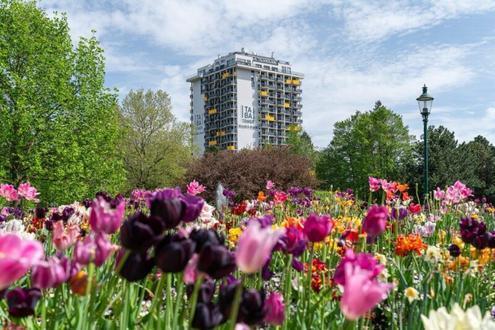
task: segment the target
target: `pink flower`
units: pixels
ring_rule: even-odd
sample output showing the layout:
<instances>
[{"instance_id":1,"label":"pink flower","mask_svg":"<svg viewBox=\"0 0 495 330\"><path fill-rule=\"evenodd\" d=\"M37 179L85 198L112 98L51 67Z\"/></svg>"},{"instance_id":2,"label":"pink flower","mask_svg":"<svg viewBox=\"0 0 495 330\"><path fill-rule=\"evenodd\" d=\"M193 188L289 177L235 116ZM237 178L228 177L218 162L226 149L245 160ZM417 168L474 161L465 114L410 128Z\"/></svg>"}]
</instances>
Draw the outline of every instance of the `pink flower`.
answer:
<instances>
[{"instance_id":1,"label":"pink flower","mask_svg":"<svg viewBox=\"0 0 495 330\"><path fill-rule=\"evenodd\" d=\"M185 269L184 268L183 280L185 284L190 285L194 284L196 281L198 274L197 266L198 262L199 255L195 253L188 262Z\"/></svg>"},{"instance_id":2,"label":"pink flower","mask_svg":"<svg viewBox=\"0 0 495 330\"><path fill-rule=\"evenodd\" d=\"M441 190L438 186L434 192L434 199L438 200L442 200L445 198L445 194L446 195L444 190Z\"/></svg>"},{"instance_id":3,"label":"pink flower","mask_svg":"<svg viewBox=\"0 0 495 330\"><path fill-rule=\"evenodd\" d=\"M112 234L116 232L120 227L124 216L125 210L125 202L126 201L122 200L114 207L108 202L103 198L100 197L94 200L92 204L89 222L91 226L92 230L98 233L102 232L108 234Z\"/></svg>"},{"instance_id":4,"label":"pink flower","mask_svg":"<svg viewBox=\"0 0 495 330\"><path fill-rule=\"evenodd\" d=\"M373 255L366 253L361 253L355 254L352 249L347 249L344 256L341 260L338 266L336 267L333 279L336 284L345 285L346 283L346 279L345 268L348 263L352 265L369 271L369 279L372 280L378 277L381 273L385 267L377 261L377 260Z\"/></svg>"},{"instance_id":5,"label":"pink flower","mask_svg":"<svg viewBox=\"0 0 495 330\"><path fill-rule=\"evenodd\" d=\"M375 192L379 190L381 186L381 180L370 176L368 179L369 181L369 188L371 192Z\"/></svg>"},{"instance_id":6,"label":"pink flower","mask_svg":"<svg viewBox=\"0 0 495 330\"><path fill-rule=\"evenodd\" d=\"M283 300L283 296L276 292L270 293L265 302L265 306L264 306L266 314L264 320L267 323L271 325L282 325L284 321L285 317L285 306Z\"/></svg>"},{"instance_id":7,"label":"pink flower","mask_svg":"<svg viewBox=\"0 0 495 330\"><path fill-rule=\"evenodd\" d=\"M53 235L52 240L54 245L58 251L63 251L75 244L77 240L80 235L80 229L78 225L74 224L67 225L66 229L62 220L59 220L53 224Z\"/></svg>"},{"instance_id":8,"label":"pink flower","mask_svg":"<svg viewBox=\"0 0 495 330\"><path fill-rule=\"evenodd\" d=\"M323 241L333 228L333 223L330 217L326 215L320 216L312 212L305 221L303 231L309 241L314 242L319 242Z\"/></svg>"},{"instance_id":9,"label":"pink flower","mask_svg":"<svg viewBox=\"0 0 495 330\"><path fill-rule=\"evenodd\" d=\"M350 320L355 320L368 312L372 309L379 303L386 298L393 285L379 282L375 279L372 279L371 272L356 265L346 264L345 267L345 280L344 291L340 303L341 310L345 317Z\"/></svg>"},{"instance_id":10,"label":"pink flower","mask_svg":"<svg viewBox=\"0 0 495 330\"><path fill-rule=\"evenodd\" d=\"M33 268L31 276L32 282L32 286L40 289L55 288L69 279L70 275L70 263L66 257L63 257L63 259L59 259L59 258L55 256L45 261L41 261Z\"/></svg>"},{"instance_id":11,"label":"pink flower","mask_svg":"<svg viewBox=\"0 0 495 330\"><path fill-rule=\"evenodd\" d=\"M388 211L387 207L383 206L374 205L369 208L366 216L364 220L362 225L363 231L367 233L371 238L375 238L385 231L387 223L388 217Z\"/></svg>"},{"instance_id":12,"label":"pink flower","mask_svg":"<svg viewBox=\"0 0 495 330\"><path fill-rule=\"evenodd\" d=\"M194 180L188 184L187 187L187 193L194 196L199 194L205 191L206 188L198 182L195 180Z\"/></svg>"},{"instance_id":13,"label":"pink flower","mask_svg":"<svg viewBox=\"0 0 495 330\"><path fill-rule=\"evenodd\" d=\"M235 254L236 262L239 269L246 273L255 273L259 271L268 260L270 257L273 249L278 240L284 233L286 229L280 229L274 230L270 227L262 228L258 221L250 221L246 229L240 236Z\"/></svg>"},{"instance_id":14,"label":"pink flower","mask_svg":"<svg viewBox=\"0 0 495 330\"><path fill-rule=\"evenodd\" d=\"M285 192L281 191L276 191L273 196L273 200L275 204L282 204L287 200L288 196Z\"/></svg>"},{"instance_id":15,"label":"pink flower","mask_svg":"<svg viewBox=\"0 0 495 330\"><path fill-rule=\"evenodd\" d=\"M74 260L78 263L82 265L86 265L93 261L96 266L101 266L116 248L108 239L104 233L97 233L99 234L87 236L83 241L77 242L74 251Z\"/></svg>"},{"instance_id":16,"label":"pink flower","mask_svg":"<svg viewBox=\"0 0 495 330\"><path fill-rule=\"evenodd\" d=\"M44 256L43 248L41 243L35 240L23 239L19 236L15 234L0 235L0 291L5 289L20 278L35 264Z\"/></svg>"},{"instance_id":17,"label":"pink flower","mask_svg":"<svg viewBox=\"0 0 495 330\"><path fill-rule=\"evenodd\" d=\"M266 183L266 189L269 190L270 190L274 189L275 185L273 181L269 180Z\"/></svg>"},{"instance_id":18,"label":"pink flower","mask_svg":"<svg viewBox=\"0 0 495 330\"><path fill-rule=\"evenodd\" d=\"M32 186L31 186L29 182L25 182L27 183L21 183L18 188L18 194L22 197L26 199L26 200L38 202L37 195L40 193L38 193L36 188Z\"/></svg>"},{"instance_id":19,"label":"pink flower","mask_svg":"<svg viewBox=\"0 0 495 330\"><path fill-rule=\"evenodd\" d=\"M0 187L0 196L5 198L8 201L17 201L19 198L17 190L12 185L8 184L1 184Z\"/></svg>"}]
</instances>

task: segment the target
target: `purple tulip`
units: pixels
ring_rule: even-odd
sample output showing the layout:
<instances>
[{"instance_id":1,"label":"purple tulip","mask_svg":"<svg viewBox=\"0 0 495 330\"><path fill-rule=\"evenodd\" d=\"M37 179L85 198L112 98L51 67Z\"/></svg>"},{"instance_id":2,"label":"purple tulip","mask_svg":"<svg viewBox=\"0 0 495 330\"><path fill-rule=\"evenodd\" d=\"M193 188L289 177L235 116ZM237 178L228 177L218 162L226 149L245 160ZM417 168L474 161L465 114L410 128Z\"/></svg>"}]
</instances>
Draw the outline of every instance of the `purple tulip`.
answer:
<instances>
[{"instance_id":1,"label":"purple tulip","mask_svg":"<svg viewBox=\"0 0 495 330\"><path fill-rule=\"evenodd\" d=\"M14 317L18 317L20 318L32 315L34 315L35 308L38 301L41 297L41 291L37 288L23 289L25 288L14 288L16 289L9 290L6 296L8 307L9 314Z\"/></svg>"},{"instance_id":2,"label":"purple tulip","mask_svg":"<svg viewBox=\"0 0 495 330\"><path fill-rule=\"evenodd\" d=\"M202 209L204 205L204 201L201 197L190 195L183 195L181 199L184 202L185 206L182 214L181 219L184 222L191 222L197 219L200 214Z\"/></svg>"},{"instance_id":3,"label":"purple tulip","mask_svg":"<svg viewBox=\"0 0 495 330\"><path fill-rule=\"evenodd\" d=\"M171 229L177 227L181 220L181 217L185 206L183 200L182 202L179 198L163 199L156 198L151 201L150 212L151 216L158 217L161 221L165 229Z\"/></svg>"},{"instance_id":4,"label":"purple tulip","mask_svg":"<svg viewBox=\"0 0 495 330\"><path fill-rule=\"evenodd\" d=\"M70 263L66 257L59 258L55 256L50 258L46 261L41 261L33 268L31 276L33 286L40 289L55 288L68 280L71 274Z\"/></svg>"},{"instance_id":5,"label":"purple tulip","mask_svg":"<svg viewBox=\"0 0 495 330\"><path fill-rule=\"evenodd\" d=\"M241 322L245 323L249 325L253 325L261 323L265 317L266 313L265 304L265 292L262 290L259 291L255 289L244 289L242 293L242 298L241 303L239 307L239 312L237 322Z\"/></svg>"},{"instance_id":6,"label":"purple tulip","mask_svg":"<svg viewBox=\"0 0 495 330\"><path fill-rule=\"evenodd\" d=\"M225 246L221 245L213 245L209 244L204 246L199 255L198 264L198 270L205 273L214 279L219 279L233 272L235 269L236 264L234 255Z\"/></svg>"},{"instance_id":7,"label":"purple tulip","mask_svg":"<svg viewBox=\"0 0 495 330\"><path fill-rule=\"evenodd\" d=\"M189 234L189 238L196 243L195 253L200 253L203 247L208 244L217 245L223 245L225 240L224 237L215 230L209 229L193 229L191 233Z\"/></svg>"},{"instance_id":8,"label":"purple tulip","mask_svg":"<svg viewBox=\"0 0 495 330\"><path fill-rule=\"evenodd\" d=\"M216 305L210 302L206 303L202 302L197 303L192 323L192 327L199 329L212 329L216 327L221 324L225 320L223 316L220 311L220 308Z\"/></svg>"},{"instance_id":9,"label":"purple tulip","mask_svg":"<svg viewBox=\"0 0 495 330\"><path fill-rule=\"evenodd\" d=\"M276 292L271 292L268 296L265 302L265 316L264 321L271 325L282 325L284 321L285 317L285 306L283 300L283 296Z\"/></svg>"},{"instance_id":10,"label":"purple tulip","mask_svg":"<svg viewBox=\"0 0 495 330\"><path fill-rule=\"evenodd\" d=\"M384 270L384 266L378 263L377 259L373 255L366 253L361 253L355 254L352 249L347 249L344 256L339 264L336 268L333 279L336 284L345 285L346 283L346 279L345 268L347 264L355 265L365 270L369 271L370 279L374 279Z\"/></svg>"},{"instance_id":11,"label":"purple tulip","mask_svg":"<svg viewBox=\"0 0 495 330\"><path fill-rule=\"evenodd\" d=\"M119 271L119 275L131 282L139 281L145 278L152 270L155 264L155 262L153 258L149 256L144 252L134 251L130 251L125 261L122 261L122 258L127 250L121 249L117 254L116 263L116 267L120 267Z\"/></svg>"},{"instance_id":12,"label":"purple tulip","mask_svg":"<svg viewBox=\"0 0 495 330\"><path fill-rule=\"evenodd\" d=\"M330 232L332 230L333 224L330 217L326 215L320 216L312 212L307 218L304 223L303 231L309 241L314 242L319 242L323 241Z\"/></svg>"},{"instance_id":13,"label":"purple tulip","mask_svg":"<svg viewBox=\"0 0 495 330\"><path fill-rule=\"evenodd\" d=\"M461 253L461 251L458 245L454 244L451 244L448 249L451 256L455 258L458 257Z\"/></svg>"},{"instance_id":14,"label":"purple tulip","mask_svg":"<svg viewBox=\"0 0 495 330\"><path fill-rule=\"evenodd\" d=\"M159 218L153 216L149 217L140 212L138 212L128 219L124 221L120 230L120 241L123 247L130 250L145 251L155 243L157 239L164 231L163 224Z\"/></svg>"},{"instance_id":15,"label":"purple tulip","mask_svg":"<svg viewBox=\"0 0 495 330\"><path fill-rule=\"evenodd\" d=\"M120 227L124 216L125 210L125 201L121 200L115 207L104 199L100 197L94 200L91 209L89 222L93 231L100 233L112 234L116 232Z\"/></svg>"},{"instance_id":16,"label":"purple tulip","mask_svg":"<svg viewBox=\"0 0 495 330\"><path fill-rule=\"evenodd\" d=\"M176 235L167 235L159 242L155 249L155 256L156 264L163 272L170 273L175 273L183 271L194 252L195 244L192 240Z\"/></svg>"},{"instance_id":17,"label":"purple tulip","mask_svg":"<svg viewBox=\"0 0 495 330\"><path fill-rule=\"evenodd\" d=\"M86 265L93 261L96 266L101 266L106 260L114 250L113 246L106 236L105 234L99 233L101 234L92 235L85 237L84 240L77 242L74 251L74 260L78 263L82 265Z\"/></svg>"},{"instance_id":18,"label":"purple tulip","mask_svg":"<svg viewBox=\"0 0 495 330\"><path fill-rule=\"evenodd\" d=\"M368 236L372 239L377 237L384 232L386 228L387 222L389 216L387 207L383 206L374 205L369 208L366 216L364 220L362 225L363 231L367 233Z\"/></svg>"},{"instance_id":19,"label":"purple tulip","mask_svg":"<svg viewBox=\"0 0 495 330\"><path fill-rule=\"evenodd\" d=\"M405 218L408 214L407 208L403 207L396 208L398 207L393 207L391 213L390 217L393 219L397 220L401 220Z\"/></svg>"}]
</instances>

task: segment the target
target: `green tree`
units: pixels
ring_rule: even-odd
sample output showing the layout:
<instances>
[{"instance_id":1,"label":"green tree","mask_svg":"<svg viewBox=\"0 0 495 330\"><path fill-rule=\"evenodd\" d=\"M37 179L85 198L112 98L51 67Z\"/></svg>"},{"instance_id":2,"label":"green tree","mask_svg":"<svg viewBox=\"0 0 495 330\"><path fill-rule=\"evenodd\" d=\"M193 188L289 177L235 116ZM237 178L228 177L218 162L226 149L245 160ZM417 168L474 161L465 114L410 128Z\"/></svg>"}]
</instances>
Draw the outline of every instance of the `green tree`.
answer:
<instances>
[{"instance_id":1,"label":"green tree","mask_svg":"<svg viewBox=\"0 0 495 330\"><path fill-rule=\"evenodd\" d=\"M185 165L191 160L192 150L190 140L190 126L185 123L178 122L171 111L170 96L162 90L155 91L131 90L125 98L121 107L122 119L122 124L124 131L122 147L124 153L125 165L127 172L127 189L138 187L150 189L177 183L185 172Z\"/></svg>"},{"instance_id":2,"label":"green tree","mask_svg":"<svg viewBox=\"0 0 495 330\"><path fill-rule=\"evenodd\" d=\"M317 154L314 148L311 138L307 132L301 129L301 127L297 125L293 125L289 127L287 138L287 142L290 151L298 155L304 156L311 160L313 164L315 163Z\"/></svg>"},{"instance_id":3,"label":"green tree","mask_svg":"<svg viewBox=\"0 0 495 330\"><path fill-rule=\"evenodd\" d=\"M351 188L360 193L366 193L368 185L368 177L371 176L399 180L403 178L404 168L411 158L411 139L407 127L403 124L401 116L382 105L379 100L371 111L362 113L358 111L348 119L338 122L334 126L334 136L329 146L322 152L316 167L317 176L323 182L325 187L331 186L341 189Z\"/></svg>"},{"instance_id":4,"label":"green tree","mask_svg":"<svg viewBox=\"0 0 495 330\"><path fill-rule=\"evenodd\" d=\"M98 190L117 191L123 179L123 167L116 145L119 134L115 94L104 87L104 62L103 51L94 37L80 40L76 48L72 46L66 16L49 17L32 2L13 0L0 0L0 181L17 184L28 180L40 189L42 201L60 203L91 196Z\"/></svg>"}]
</instances>

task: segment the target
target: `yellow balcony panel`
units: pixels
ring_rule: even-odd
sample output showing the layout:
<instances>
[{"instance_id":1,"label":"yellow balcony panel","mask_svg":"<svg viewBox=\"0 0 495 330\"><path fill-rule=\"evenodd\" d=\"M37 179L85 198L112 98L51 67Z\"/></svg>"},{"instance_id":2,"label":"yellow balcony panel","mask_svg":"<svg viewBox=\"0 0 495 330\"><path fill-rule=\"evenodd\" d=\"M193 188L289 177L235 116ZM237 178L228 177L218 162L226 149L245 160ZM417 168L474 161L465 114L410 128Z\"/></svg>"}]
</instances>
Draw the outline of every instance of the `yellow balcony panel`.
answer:
<instances>
[{"instance_id":1,"label":"yellow balcony panel","mask_svg":"<svg viewBox=\"0 0 495 330\"><path fill-rule=\"evenodd\" d=\"M289 102L285 102L284 104L284 108L289 108L290 107L290 103Z\"/></svg>"},{"instance_id":2,"label":"yellow balcony panel","mask_svg":"<svg viewBox=\"0 0 495 330\"><path fill-rule=\"evenodd\" d=\"M269 95L269 93L270 92L264 90L260 91L260 96L265 96L265 97Z\"/></svg>"},{"instance_id":3,"label":"yellow balcony panel","mask_svg":"<svg viewBox=\"0 0 495 330\"><path fill-rule=\"evenodd\" d=\"M211 108L213 109L208 110L208 114L211 115L218 113L217 112L216 108Z\"/></svg>"},{"instance_id":4,"label":"yellow balcony panel","mask_svg":"<svg viewBox=\"0 0 495 330\"><path fill-rule=\"evenodd\" d=\"M225 79L231 76L232 76L232 74L228 72L224 72L222 75L222 79Z\"/></svg>"},{"instance_id":5,"label":"yellow balcony panel","mask_svg":"<svg viewBox=\"0 0 495 330\"><path fill-rule=\"evenodd\" d=\"M288 79L284 82L287 84L292 84L292 80L290 79Z\"/></svg>"},{"instance_id":6,"label":"yellow balcony panel","mask_svg":"<svg viewBox=\"0 0 495 330\"><path fill-rule=\"evenodd\" d=\"M231 146L227 146L227 150L236 150L235 146L233 145L229 145Z\"/></svg>"},{"instance_id":7,"label":"yellow balcony panel","mask_svg":"<svg viewBox=\"0 0 495 330\"><path fill-rule=\"evenodd\" d=\"M204 101L207 101L208 99L208 98L205 94L203 97Z\"/></svg>"},{"instance_id":8,"label":"yellow balcony panel","mask_svg":"<svg viewBox=\"0 0 495 330\"><path fill-rule=\"evenodd\" d=\"M217 143L217 141L216 140L213 140L209 141L208 145L209 143L209 147L210 146L218 144Z\"/></svg>"},{"instance_id":9,"label":"yellow balcony panel","mask_svg":"<svg viewBox=\"0 0 495 330\"><path fill-rule=\"evenodd\" d=\"M225 131L217 131L216 134L216 136L225 136Z\"/></svg>"},{"instance_id":10,"label":"yellow balcony panel","mask_svg":"<svg viewBox=\"0 0 495 330\"><path fill-rule=\"evenodd\" d=\"M275 117L270 115L265 115L265 120L270 121L275 121Z\"/></svg>"},{"instance_id":11,"label":"yellow balcony panel","mask_svg":"<svg viewBox=\"0 0 495 330\"><path fill-rule=\"evenodd\" d=\"M292 80L292 85L299 86L301 83L299 79L294 79L296 80Z\"/></svg>"}]
</instances>

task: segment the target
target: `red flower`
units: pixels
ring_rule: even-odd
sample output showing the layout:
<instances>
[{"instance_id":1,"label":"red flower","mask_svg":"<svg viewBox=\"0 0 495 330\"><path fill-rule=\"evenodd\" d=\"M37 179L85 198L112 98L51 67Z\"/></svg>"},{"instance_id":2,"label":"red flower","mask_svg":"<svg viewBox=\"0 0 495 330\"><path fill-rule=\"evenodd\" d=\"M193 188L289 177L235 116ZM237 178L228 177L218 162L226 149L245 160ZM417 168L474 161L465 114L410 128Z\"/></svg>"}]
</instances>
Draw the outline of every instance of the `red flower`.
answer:
<instances>
[{"instance_id":1,"label":"red flower","mask_svg":"<svg viewBox=\"0 0 495 330\"><path fill-rule=\"evenodd\" d=\"M421 212L421 205L419 204L411 203L409 206L409 211L413 214L417 214Z\"/></svg>"},{"instance_id":2,"label":"red flower","mask_svg":"<svg viewBox=\"0 0 495 330\"><path fill-rule=\"evenodd\" d=\"M232 213L235 215L241 215L246 211L247 207L247 203L246 202L242 202L237 204L232 208Z\"/></svg>"}]
</instances>

